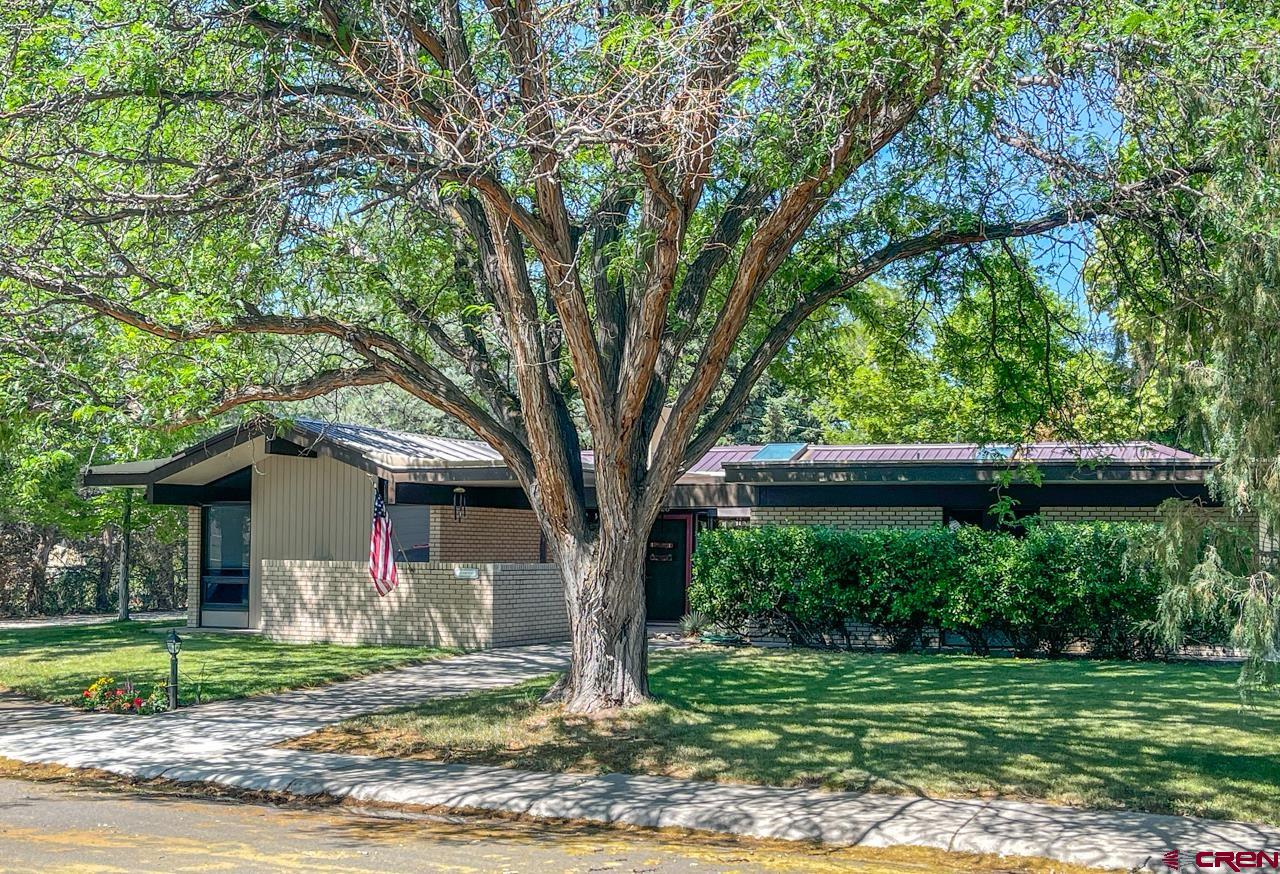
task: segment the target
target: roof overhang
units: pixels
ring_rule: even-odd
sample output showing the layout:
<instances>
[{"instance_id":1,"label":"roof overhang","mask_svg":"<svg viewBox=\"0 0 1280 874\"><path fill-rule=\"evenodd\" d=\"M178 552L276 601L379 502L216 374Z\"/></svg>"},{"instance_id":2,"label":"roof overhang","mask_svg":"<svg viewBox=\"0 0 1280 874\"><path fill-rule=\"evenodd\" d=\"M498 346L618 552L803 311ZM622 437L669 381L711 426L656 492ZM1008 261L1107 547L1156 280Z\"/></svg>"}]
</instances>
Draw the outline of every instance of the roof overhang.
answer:
<instances>
[{"instance_id":1,"label":"roof overhang","mask_svg":"<svg viewBox=\"0 0 1280 874\"><path fill-rule=\"evenodd\" d=\"M156 485L195 485L211 482L247 465L263 454L302 457L329 457L394 483L443 484L481 487L515 485L516 477L501 459L428 459L392 452L366 451L335 438L323 430L286 422L265 422L242 425L224 430L170 457L109 465L96 465L85 468L81 475L83 486L106 488L131 487L149 489ZM593 482L593 469L584 463L587 484ZM260 441L258 446L250 446L252 441Z\"/></svg>"},{"instance_id":2,"label":"roof overhang","mask_svg":"<svg viewBox=\"0 0 1280 874\"><path fill-rule=\"evenodd\" d=\"M90 466L85 469L82 475L84 485L88 486L108 488L113 487L138 487L146 485L148 477L157 469L173 460L171 456L166 458L143 460L118 464Z\"/></svg>"},{"instance_id":3,"label":"roof overhang","mask_svg":"<svg viewBox=\"0 0 1280 874\"><path fill-rule=\"evenodd\" d=\"M1206 460L1196 461L1099 462L1018 464L966 461L841 463L823 462L731 462L725 464L725 482L777 485L918 484L960 484L967 483L995 485L1010 481L1074 483L1091 482L1095 483L1174 482L1201 483L1216 463Z\"/></svg>"}]
</instances>

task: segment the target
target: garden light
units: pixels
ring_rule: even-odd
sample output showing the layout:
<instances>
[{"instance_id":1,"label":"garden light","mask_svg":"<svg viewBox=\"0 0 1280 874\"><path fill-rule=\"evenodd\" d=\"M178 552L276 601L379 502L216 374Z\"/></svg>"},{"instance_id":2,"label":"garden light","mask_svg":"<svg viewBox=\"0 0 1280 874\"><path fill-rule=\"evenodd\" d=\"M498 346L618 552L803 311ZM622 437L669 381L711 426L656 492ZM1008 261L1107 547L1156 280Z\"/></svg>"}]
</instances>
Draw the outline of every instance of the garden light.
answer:
<instances>
[{"instance_id":1,"label":"garden light","mask_svg":"<svg viewBox=\"0 0 1280 874\"><path fill-rule=\"evenodd\" d=\"M165 647L170 656L170 669L169 682L167 687L168 701L168 706L171 711L178 708L178 655L182 646L182 641L175 629L171 629L165 640Z\"/></svg>"}]
</instances>

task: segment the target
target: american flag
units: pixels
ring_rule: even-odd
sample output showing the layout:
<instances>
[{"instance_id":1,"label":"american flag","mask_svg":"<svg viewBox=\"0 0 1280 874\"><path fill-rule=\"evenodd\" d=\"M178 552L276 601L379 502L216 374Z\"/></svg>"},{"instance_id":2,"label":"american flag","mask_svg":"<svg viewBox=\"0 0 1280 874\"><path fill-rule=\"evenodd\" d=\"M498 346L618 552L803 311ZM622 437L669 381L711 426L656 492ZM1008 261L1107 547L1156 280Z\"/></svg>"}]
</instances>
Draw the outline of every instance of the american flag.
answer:
<instances>
[{"instance_id":1,"label":"american flag","mask_svg":"<svg viewBox=\"0 0 1280 874\"><path fill-rule=\"evenodd\" d=\"M398 582L391 521L388 516L385 503L378 487L375 485L370 549L369 571L376 590L380 596L384 596L397 586Z\"/></svg>"}]
</instances>

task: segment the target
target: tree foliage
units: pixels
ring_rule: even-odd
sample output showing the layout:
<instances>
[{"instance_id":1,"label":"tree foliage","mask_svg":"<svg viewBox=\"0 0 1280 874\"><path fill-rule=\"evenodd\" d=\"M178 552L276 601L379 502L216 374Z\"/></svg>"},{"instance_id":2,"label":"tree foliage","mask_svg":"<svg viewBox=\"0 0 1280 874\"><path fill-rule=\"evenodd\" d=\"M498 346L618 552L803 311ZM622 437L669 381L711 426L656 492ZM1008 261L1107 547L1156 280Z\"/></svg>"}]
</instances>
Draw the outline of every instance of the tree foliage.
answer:
<instances>
[{"instance_id":1,"label":"tree foliage","mask_svg":"<svg viewBox=\"0 0 1280 874\"><path fill-rule=\"evenodd\" d=\"M57 5L18 0L3 11L0 159L0 271L7 318L34 343L89 314L128 326L121 334L149 364L145 421L187 421L257 403L311 399L350 386L392 385L457 419L498 450L527 494L564 576L575 651L562 692L572 709L593 710L646 697L642 541L681 470L720 438L803 323L876 277L905 285L959 269L971 250L1104 221L1160 228L1223 167L1221 152L1237 143L1224 124L1251 123L1277 30L1252 1L894 0L870 6L838 0L553 4L524 0L288 0L115 0ZM1174 93L1214 104L1215 115L1163 113ZM579 449L594 448L594 469L584 470Z\"/></svg>"},{"instance_id":2,"label":"tree foliage","mask_svg":"<svg viewBox=\"0 0 1280 874\"><path fill-rule=\"evenodd\" d=\"M783 384L813 399L829 440L851 442L950 442L1008 443L1057 439L1099 442L1161 436L1172 431L1164 396L1164 383L1139 370L1113 334L1040 281L1033 267L1010 249L987 255L975 252L945 284L934 280L923 293L888 287L875 288L851 311L808 326L797 349L776 364Z\"/></svg>"}]
</instances>

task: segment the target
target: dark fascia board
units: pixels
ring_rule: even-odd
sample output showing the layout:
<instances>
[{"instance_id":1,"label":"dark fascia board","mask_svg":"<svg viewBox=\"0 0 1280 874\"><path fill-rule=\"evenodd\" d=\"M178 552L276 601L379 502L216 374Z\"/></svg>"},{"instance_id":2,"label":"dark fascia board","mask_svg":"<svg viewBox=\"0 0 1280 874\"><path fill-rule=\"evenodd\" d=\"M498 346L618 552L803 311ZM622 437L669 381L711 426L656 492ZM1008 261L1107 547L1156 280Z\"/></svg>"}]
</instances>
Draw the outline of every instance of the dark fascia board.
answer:
<instances>
[{"instance_id":1,"label":"dark fascia board","mask_svg":"<svg viewBox=\"0 0 1280 874\"><path fill-rule=\"evenodd\" d=\"M266 428L258 424L241 424L223 430L179 452L168 461L145 473L131 474L94 474L87 470L82 474L82 483L87 486L98 486L119 485L147 487L201 462L216 456L267 432Z\"/></svg>"},{"instance_id":2,"label":"dark fascia board","mask_svg":"<svg viewBox=\"0 0 1280 874\"><path fill-rule=\"evenodd\" d=\"M222 487L211 485L181 485L154 483L146 486L146 498L149 503L160 505L184 505L195 506L220 502L242 502L251 500L247 489L228 487Z\"/></svg>"},{"instance_id":3,"label":"dark fascia board","mask_svg":"<svg viewBox=\"0 0 1280 874\"><path fill-rule=\"evenodd\" d=\"M756 507L937 507L963 509L988 509L998 497L1012 498L1021 508L1086 506L1155 507L1167 499L1196 500L1208 506L1219 506L1202 482L1147 482L1129 483L1082 481L1037 485L1020 483L997 489L988 483L919 483L887 484L865 483L833 484L761 484L755 487Z\"/></svg>"},{"instance_id":4,"label":"dark fascia board","mask_svg":"<svg viewBox=\"0 0 1280 874\"><path fill-rule=\"evenodd\" d=\"M432 467L394 468L389 470L389 476L399 483L443 484L458 485L478 484L484 488L489 483L505 484L518 482L512 471L501 461L497 461L492 464L462 464ZM594 481L594 471L590 468L584 468L584 481L591 486Z\"/></svg>"},{"instance_id":5,"label":"dark fascia board","mask_svg":"<svg viewBox=\"0 0 1280 874\"><path fill-rule=\"evenodd\" d=\"M748 485L711 483L678 485L674 487L663 509L705 509L721 507L749 507L755 504L754 487ZM468 506L529 509L530 505L527 496L519 486L466 486ZM395 483L395 504L450 504L453 499L453 484L410 482L401 480ZM595 489L589 486L585 491L586 504L590 509L597 506Z\"/></svg>"},{"instance_id":6,"label":"dark fascia board","mask_svg":"<svg viewBox=\"0 0 1280 874\"><path fill-rule=\"evenodd\" d=\"M694 483L692 484L678 484L673 487L664 506L668 509L698 509L724 507L750 507L756 505L755 486L742 483Z\"/></svg>"},{"instance_id":7,"label":"dark fascia board","mask_svg":"<svg viewBox=\"0 0 1280 874\"><path fill-rule=\"evenodd\" d=\"M465 489L467 506L512 509L530 509L530 504L523 490L518 487L478 487ZM395 487L395 504L408 504L451 505L454 496L453 486L445 484L409 482L399 481Z\"/></svg>"},{"instance_id":8,"label":"dark fascia board","mask_svg":"<svg viewBox=\"0 0 1280 874\"><path fill-rule=\"evenodd\" d=\"M747 462L725 464L726 482L778 485L836 485L860 483L892 484L899 483L982 483L994 485L1005 475L1011 475L1017 480L1019 468L999 463L960 461L956 462L826 463L801 462L787 464ZM1205 474L1216 465L1212 462L1161 461L1138 464L1129 463L1071 464L1035 464L1034 468L1043 482L1204 482Z\"/></svg>"},{"instance_id":9,"label":"dark fascia board","mask_svg":"<svg viewBox=\"0 0 1280 874\"><path fill-rule=\"evenodd\" d=\"M511 471L504 464L498 463L502 466L487 466L483 465L469 466L399 469L391 471L391 475L397 483L424 484L510 483L517 481Z\"/></svg>"},{"instance_id":10,"label":"dark fascia board","mask_svg":"<svg viewBox=\"0 0 1280 874\"><path fill-rule=\"evenodd\" d=\"M94 473L91 467L86 467L81 471L80 482L82 486L96 488L131 487L137 488L146 486L146 479L149 475L150 471L139 471L131 473L108 473L104 472Z\"/></svg>"}]
</instances>

